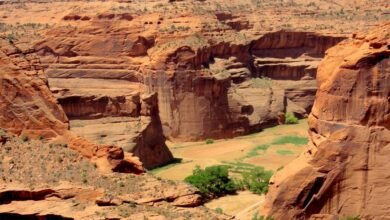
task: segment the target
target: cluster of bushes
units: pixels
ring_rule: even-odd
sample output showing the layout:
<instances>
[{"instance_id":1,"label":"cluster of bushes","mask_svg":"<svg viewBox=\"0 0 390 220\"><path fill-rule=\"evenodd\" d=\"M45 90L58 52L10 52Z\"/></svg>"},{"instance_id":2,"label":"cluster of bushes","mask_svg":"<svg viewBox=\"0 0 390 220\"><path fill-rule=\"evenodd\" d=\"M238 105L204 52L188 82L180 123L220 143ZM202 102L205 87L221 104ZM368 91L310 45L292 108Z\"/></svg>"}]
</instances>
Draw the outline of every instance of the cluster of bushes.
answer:
<instances>
[{"instance_id":1,"label":"cluster of bushes","mask_svg":"<svg viewBox=\"0 0 390 220\"><path fill-rule=\"evenodd\" d=\"M231 194L235 192L237 188L235 183L229 177L228 171L228 167L223 165L218 166L212 166L202 169L198 166L193 170L193 174L185 178L185 182L186 182L198 188L200 192L204 195L208 197L217 197L222 196L227 194Z\"/></svg>"},{"instance_id":2,"label":"cluster of bushes","mask_svg":"<svg viewBox=\"0 0 390 220\"><path fill-rule=\"evenodd\" d=\"M228 194L233 194L238 190L242 190L247 189L254 193L258 194L262 194L268 192L269 181L272 175L272 171L268 171L261 167L257 167L248 170L241 173L241 178L232 179L229 175L229 170L230 166L226 165L215 165L217 166L212 166L202 169L198 166L193 170L193 174L185 178L185 183L186 182L198 188L201 193L205 196L209 198L213 198L222 196Z\"/></svg>"},{"instance_id":3,"label":"cluster of bushes","mask_svg":"<svg viewBox=\"0 0 390 220\"><path fill-rule=\"evenodd\" d=\"M242 179L238 179L235 181L238 188L243 190L246 189L256 194L266 194L268 191L269 182L272 175L272 171L268 171L266 170L262 167L257 167L249 171L242 173Z\"/></svg>"}]
</instances>

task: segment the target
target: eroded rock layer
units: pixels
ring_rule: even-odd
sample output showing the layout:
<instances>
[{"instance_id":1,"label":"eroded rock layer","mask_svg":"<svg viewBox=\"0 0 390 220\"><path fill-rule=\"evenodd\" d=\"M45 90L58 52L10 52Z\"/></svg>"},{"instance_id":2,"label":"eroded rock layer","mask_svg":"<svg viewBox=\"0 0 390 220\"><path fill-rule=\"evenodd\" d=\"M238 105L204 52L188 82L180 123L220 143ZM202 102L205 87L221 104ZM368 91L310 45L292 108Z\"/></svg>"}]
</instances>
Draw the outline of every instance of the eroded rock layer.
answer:
<instances>
[{"instance_id":1,"label":"eroded rock layer","mask_svg":"<svg viewBox=\"0 0 390 220\"><path fill-rule=\"evenodd\" d=\"M279 31L245 38L239 30L246 26L227 14L196 14L174 18L157 13L137 15L107 12L92 16L82 21L83 13L62 18L71 25L67 28L52 28L45 33L47 37L34 44L34 48L47 70L50 86L70 120L78 120L73 125L82 123L91 124L89 120L97 120L93 124L99 124L103 118L116 118L127 117L126 121L134 119L140 120L141 96L156 93L158 102L157 121L161 121L164 136L171 139L192 140L230 137L257 131L280 122L278 116L290 111L299 117L306 117L313 105L315 87L314 82L317 65L327 49L345 38L338 35L328 35L297 31ZM79 127L71 127L88 136L95 136L94 141L110 144L115 143L104 137L98 137L103 130L103 125L92 134L91 126L87 132L80 131ZM134 139L133 134L127 137L121 135L120 147L128 149ZM208 25L202 24L204 20L210 21ZM313 83L299 83L305 81ZM221 39L221 30L224 35Z\"/></svg>"},{"instance_id":2,"label":"eroded rock layer","mask_svg":"<svg viewBox=\"0 0 390 220\"><path fill-rule=\"evenodd\" d=\"M266 199L265 212L276 219L298 219L317 218L332 219L338 216L359 216L363 219L386 219L390 214L388 201L390 184L386 181L390 166L388 162L390 142L390 23L376 30L366 35L354 35L353 39L345 41L330 49L326 57L319 67L317 79L319 84L319 88L309 121L310 128L309 133L311 139L307 150L297 159L275 175L271 181L271 187Z\"/></svg>"},{"instance_id":3,"label":"eroded rock layer","mask_svg":"<svg viewBox=\"0 0 390 220\"><path fill-rule=\"evenodd\" d=\"M0 123L1 127L14 133L34 136L53 137L63 133L68 129L68 120L62 109L58 104L57 101L48 89L46 77L44 75L38 59L32 53L24 53L6 41L0 38L0 60L1 64L0 87Z\"/></svg>"},{"instance_id":4,"label":"eroded rock layer","mask_svg":"<svg viewBox=\"0 0 390 220\"><path fill-rule=\"evenodd\" d=\"M99 160L105 163L107 169L123 172L133 172L138 173L143 172L142 166L138 160L129 154L125 154L120 148L110 145L100 146L82 138L77 137L68 131L69 127L68 119L64 111L48 88L47 79L40 64L38 59L31 53L23 52L12 44L0 38L0 60L1 64L0 87L0 128L15 134L24 136L26 141L30 138L56 138L61 137L68 146L87 158Z\"/></svg>"}]
</instances>

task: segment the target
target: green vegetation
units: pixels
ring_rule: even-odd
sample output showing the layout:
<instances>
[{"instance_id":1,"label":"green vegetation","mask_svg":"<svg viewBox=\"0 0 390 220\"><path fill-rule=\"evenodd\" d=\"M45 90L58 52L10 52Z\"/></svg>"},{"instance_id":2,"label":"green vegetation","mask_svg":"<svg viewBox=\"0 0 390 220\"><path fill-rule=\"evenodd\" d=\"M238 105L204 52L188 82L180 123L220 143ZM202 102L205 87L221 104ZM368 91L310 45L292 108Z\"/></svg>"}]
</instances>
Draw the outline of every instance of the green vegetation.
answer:
<instances>
[{"instance_id":1,"label":"green vegetation","mask_svg":"<svg viewBox=\"0 0 390 220\"><path fill-rule=\"evenodd\" d=\"M207 144L211 144L215 142L214 141L213 139L206 139L205 143Z\"/></svg>"},{"instance_id":2,"label":"green vegetation","mask_svg":"<svg viewBox=\"0 0 390 220\"><path fill-rule=\"evenodd\" d=\"M297 146L304 145L308 143L308 139L306 137L294 136L283 136L279 138L278 138L272 142L272 144L277 145L289 144L293 144Z\"/></svg>"},{"instance_id":3,"label":"green vegetation","mask_svg":"<svg viewBox=\"0 0 390 220\"><path fill-rule=\"evenodd\" d=\"M218 207L218 208L215 209L216 212L220 214L223 214L223 209Z\"/></svg>"},{"instance_id":4,"label":"green vegetation","mask_svg":"<svg viewBox=\"0 0 390 220\"><path fill-rule=\"evenodd\" d=\"M228 166L221 165L217 166L213 166L207 167L203 170L198 166L193 170L193 174L185 178L185 182L186 182L198 188L201 193L208 197L219 197L228 194L234 193L236 190L236 186L234 182L229 177L228 170Z\"/></svg>"},{"instance_id":5,"label":"green vegetation","mask_svg":"<svg viewBox=\"0 0 390 220\"><path fill-rule=\"evenodd\" d=\"M268 191L268 187L269 181L273 173L270 171L266 170L262 167L251 164L240 162L224 162L226 168L227 167L230 172L235 174L234 182L236 190L244 190L246 189L256 194L263 194Z\"/></svg>"},{"instance_id":6,"label":"green vegetation","mask_svg":"<svg viewBox=\"0 0 390 220\"><path fill-rule=\"evenodd\" d=\"M270 179L273 173L270 171L265 170L263 167L256 167L250 171L242 174L242 181L241 179L244 188L247 189L252 192L259 195L267 193Z\"/></svg>"},{"instance_id":7,"label":"green vegetation","mask_svg":"<svg viewBox=\"0 0 390 220\"><path fill-rule=\"evenodd\" d=\"M267 217L262 216L264 215L260 216L258 214L258 212L257 212L252 216L252 220L275 220L271 217L269 216Z\"/></svg>"},{"instance_id":8,"label":"green vegetation","mask_svg":"<svg viewBox=\"0 0 390 220\"><path fill-rule=\"evenodd\" d=\"M225 163L227 167L228 166L230 172L238 174L242 174L243 173L248 172L254 169L259 166L257 166L252 164L240 162L231 162L223 161L224 165Z\"/></svg>"},{"instance_id":9,"label":"green vegetation","mask_svg":"<svg viewBox=\"0 0 390 220\"><path fill-rule=\"evenodd\" d=\"M282 156L287 155L292 155L295 153L293 151L281 149L282 150L277 150L277 153L280 155L284 155Z\"/></svg>"},{"instance_id":10,"label":"green vegetation","mask_svg":"<svg viewBox=\"0 0 390 220\"><path fill-rule=\"evenodd\" d=\"M358 216L349 216L345 217L341 217L340 220L358 220L362 219Z\"/></svg>"},{"instance_id":11,"label":"green vegetation","mask_svg":"<svg viewBox=\"0 0 390 220\"><path fill-rule=\"evenodd\" d=\"M263 151L260 153L264 154L266 150L271 146L267 144L262 144L264 145L259 145L250 150L244 158L248 158L257 156L258 154L259 156L259 151Z\"/></svg>"},{"instance_id":12,"label":"green vegetation","mask_svg":"<svg viewBox=\"0 0 390 220\"><path fill-rule=\"evenodd\" d=\"M285 123L288 124L298 124L298 118L295 117L294 114L287 112L285 115Z\"/></svg>"}]
</instances>

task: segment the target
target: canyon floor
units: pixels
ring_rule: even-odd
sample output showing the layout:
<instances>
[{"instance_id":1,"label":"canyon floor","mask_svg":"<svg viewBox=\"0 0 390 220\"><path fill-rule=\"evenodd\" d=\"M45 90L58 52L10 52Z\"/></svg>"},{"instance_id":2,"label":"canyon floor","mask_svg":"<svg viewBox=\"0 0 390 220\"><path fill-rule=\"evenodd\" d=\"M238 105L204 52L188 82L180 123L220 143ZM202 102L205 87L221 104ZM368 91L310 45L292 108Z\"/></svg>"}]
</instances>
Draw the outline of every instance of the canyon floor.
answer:
<instances>
[{"instance_id":1,"label":"canyon floor","mask_svg":"<svg viewBox=\"0 0 390 220\"><path fill-rule=\"evenodd\" d=\"M276 171L280 169L299 155L304 149L305 142L307 142L307 119L302 119L298 124L290 125L281 125L274 127L265 129L261 132L229 139L213 140L211 144L205 141L195 142L168 142L167 144L176 159L176 163L171 164L151 170L152 173L161 178L171 180L182 180L191 174L193 169L197 166L204 167L215 165L249 166L253 165L263 167L268 170ZM236 216L239 213L239 219L250 219L256 211L256 209L250 209L252 205L258 204L254 207L258 209L259 202L263 201L264 196L257 195L247 191L243 191L235 195L228 195L224 197L210 201L206 206L212 209L220 208L227 214Z\"/></svg>"}]
</instances>

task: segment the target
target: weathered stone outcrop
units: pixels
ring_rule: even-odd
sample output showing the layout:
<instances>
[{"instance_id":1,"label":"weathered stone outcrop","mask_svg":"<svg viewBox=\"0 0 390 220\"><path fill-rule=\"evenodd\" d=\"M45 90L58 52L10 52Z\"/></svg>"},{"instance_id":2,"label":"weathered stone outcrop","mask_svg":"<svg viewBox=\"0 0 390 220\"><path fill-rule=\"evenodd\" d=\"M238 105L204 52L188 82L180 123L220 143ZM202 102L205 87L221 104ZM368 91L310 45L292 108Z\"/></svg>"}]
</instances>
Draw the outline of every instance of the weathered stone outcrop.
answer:
<instances>
[{"instance_id":1,"label":"weathered stone outcrop","mask_svg":"<svg viewBox=\"0 0 390 220\"><path fill-rule=\"evenodd\" d=\"M139 83L134 83L123 80L97 79L73 79L51 78L50 77L49 82L50 89L64 110L69 119L93 119L112 116L113 117L139 117L141 114L141 101L140 94L143 90L143 85Z\"/></svg>"},{"instance_id":2,"label":"weathered stone outcrop","mask_svg":"<svg viewBox=\"0 0 390 220\"><path fill-rule=\"evenodd\" d=\"M93 216L97 217L100 213L104 213L112 219L119 219L116 209L112 209L131 203L134 209L138 206L165 206L166 209L174 209L174 207L193 207L194 211L203 214L201 209L195 208L202 204L202 200L199 193L196 189L185 184L181 184L176 186L172 186L151 180L146 181L147 184L144 189L136 193L126 194L119 196L107 196L104 189L95 189L89 187L66 184L50 188L40 188L32 190L22 186L8 186L0 185L0 217L7 220L18 219L62 219L66 220L75 219L89 219ZM158 192L154 190L154 187L161 187L164 186L164 191ZM130 219L138 219L135 215ZM221 216L220 219L226 219ZM106 208L111 206L111 209ZM81 206L85 208L76 207Z\"/></svg>"},{"instance_id":3,"label":"weathered stone outcrop","mask_svg":"<svg viewBox=\"0 0 390 220\"><path fill-rule=\"evenodd\" d=\"M162 127L159 115L158 102L156 93L145 95L141 96L141 109L140 114L147 117L147 123L144 129L139 131L138 135L134 138L135 146L129 151L141 159L145 168L149 169L169 163L173 160L173 155L169 150L165 143L166 139L163 133Z\"/></svg>"},{"instance_id":4,"label":"weathered stone outcrop","mask_svg":"<svg viewBox=\"0 0 390 220\"><path fill-rule=\"evenodd\" d=\"M41 137L46 138L53 138L63 136L69 147L79 152L84 156L93 159L102 159L107 162L107 168L121 172L132 172L137 173L144 172L141 164L129 155L125 155L122 150L112 146L101 146L93 144L85 139L76 137L68 131L69 127L68 120L62 108L49 90L47 80L37 59L32 54L23 52L11 44L4 40L0 40L0 58L2 72L0 76L0 128L5 129L10 132L19 135L24 135L35 138Z\"/></svg>"},{"instance_id":5,"label":"weathered stone outcrop","mask_svg":"<svg viewBox=\"0 0 390 220\"><path fill-rule=\"evenodd\" d=\"M124 80L94 79L71 79L53 78L48 80L51 89L62 106L70 119L71 131L74 133L84 137L96 144L121 147L124 151L139 157L144 167L148 169L165 164L173 159L172 155L165 144L165 138L162 133L162 128L159 116L157 98L156 94L146 94L143 90L143 85L139 83L132 83Z\"/></svg>"},{"instance_id":6,"label":"weathered stone outcrop","mask_svg":"<svg viewBox=\"0 0 390 220\"><path fill-rule=\"evenodd\" d=\"M283 58L288 57L297 58L305 54L312 57L322 57L326 50L346 38L344 37L340 37L321 35L309 32L283 31L278 31L276 32L266 34L259 39L253 42L252 48L252 52L258 57L268 57Z\"/></svg>"},{"instance_id":7,"label":"weathered stone outcrop","mask_svg":"<svg viewBox=\"0 0 390 220\"><path fill-rule=\"evenodd\" d=\"M298 158L273 177L265 205L266 214L276 219L306 219L310 218L335 219L339 216L359 216L363 219L384 219L390 216L390 210L388 201L390 185L386 179L389 174L390 120L390 23L364 36L359 34L329 50L325 58L319 67L317 79L319 88L309 121L310 142L305 152Z\"/></svg>"},{"instance_id":8,"label":"weathered stone outcrop","mask_svg":"<svg viewBox=\"0 0 390 220\"><path fill-rule=\"evenodd\" d=\"M0 60L1 64L0 87L0 127L8 130L13 133L34 136L53 137L63 133L68 129L68 119L47 86L47 82L40 65L38 59L31 54L25 54L2 38L0 41Z\"/></svg>"}]
</instances>

